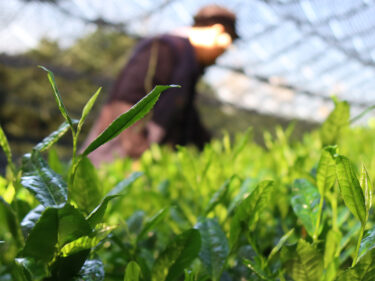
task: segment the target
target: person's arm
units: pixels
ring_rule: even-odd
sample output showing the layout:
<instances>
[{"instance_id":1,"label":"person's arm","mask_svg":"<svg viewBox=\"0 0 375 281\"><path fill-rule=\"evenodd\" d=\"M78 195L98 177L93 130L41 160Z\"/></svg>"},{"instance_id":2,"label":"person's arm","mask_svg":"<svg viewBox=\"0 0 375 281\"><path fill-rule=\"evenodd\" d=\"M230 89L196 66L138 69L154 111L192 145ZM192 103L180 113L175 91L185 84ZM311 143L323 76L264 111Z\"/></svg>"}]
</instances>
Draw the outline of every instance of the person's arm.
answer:
<instances>
[{"instance_id":1,"label":"person's arm","mask_svg":"<svg viewBox=\"0 0 375 281\"><path fill-rule=\"evenodd\" d=\"M147 127L147 138L149 143L160 143L163 139L166 133L166 130L162 127L153 121L152 120L148 122Z\"/></svg>"}]
</instances>

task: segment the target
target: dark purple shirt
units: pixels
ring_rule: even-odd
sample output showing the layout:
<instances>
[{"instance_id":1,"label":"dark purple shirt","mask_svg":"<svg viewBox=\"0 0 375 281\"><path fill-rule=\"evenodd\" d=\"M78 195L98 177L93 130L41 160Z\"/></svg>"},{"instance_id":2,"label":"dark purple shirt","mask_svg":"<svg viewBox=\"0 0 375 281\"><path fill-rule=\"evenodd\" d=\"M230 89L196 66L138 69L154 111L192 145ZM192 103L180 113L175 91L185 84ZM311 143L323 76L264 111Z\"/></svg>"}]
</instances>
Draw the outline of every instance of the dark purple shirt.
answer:
<instances>
[{"instance_id":1,"label":"dark purple shirt","mask_svg":"<svg viewBox=\"0 0 375 281\"><path fill-rule=\"evenodd\" d=\"M143 40L139 43L129 61L118 77L112 90L109 96L108 102L112 102L118 100L134 104L147 94L145 83L146 77L149 70L150 64L151 53L155 52L157 56L156 66L153 72L152 81L150 86L176 84L181 86L181 88L172 88L163 93L154 108L152 120L166 130L166 136L163 142L183 145L189 143L194 143L201 147L203 143L209 140L209 135L202 125L194 105L196 93L195 87L200 76L203 72L203 68L199 66L192 46L187 38L171 35L163 35Z\"/></svg>"}]
</instances>

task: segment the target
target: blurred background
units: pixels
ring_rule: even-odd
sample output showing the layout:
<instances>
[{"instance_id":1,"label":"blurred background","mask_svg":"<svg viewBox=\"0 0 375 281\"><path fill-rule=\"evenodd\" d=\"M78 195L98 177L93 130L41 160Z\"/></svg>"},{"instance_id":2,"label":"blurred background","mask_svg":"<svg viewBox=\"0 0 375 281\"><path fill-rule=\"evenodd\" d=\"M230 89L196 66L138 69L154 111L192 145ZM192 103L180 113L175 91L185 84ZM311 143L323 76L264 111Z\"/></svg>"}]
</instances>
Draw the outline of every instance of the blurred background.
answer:
<instances>
[{"instance_id":1,"label":"blurred background","mask_svg":"<svg viewBox=\"0 0 375 281\"><path fill-rule=\"evenodd\" d=\"M90 117L84 133L88 130L116 76L127 60L135 43L142 37L170 31L177 27L190 25L194 14L202 5L215 3L225 6L238 14L237 29L241 37L227 53L218 60L218 64L207 70L199 86L201 93L198 103L205 124L219 137L225 130L231 134L253 126L255 140L262 144L264 130L272 132L276 126L287 127L293 120L295 137L300 137L302 133L317 127L325 118L333 107L331 95L350 102L353 117L375 103L375 0L233 0L229 1L151 0L1 0L0 5L0 124L5 130L15 154L20 155L30 149L33 145L58 127L63 121L57 108L46 74L37 65L46 66L54 72L64 103L73 117L78 118L84 104L99 86L103 86L103 92ZM366 125L375 115L371 111L355 125ZM70 141L67 137L60 144L62 152Z\"/></svg>"}]
</instances>

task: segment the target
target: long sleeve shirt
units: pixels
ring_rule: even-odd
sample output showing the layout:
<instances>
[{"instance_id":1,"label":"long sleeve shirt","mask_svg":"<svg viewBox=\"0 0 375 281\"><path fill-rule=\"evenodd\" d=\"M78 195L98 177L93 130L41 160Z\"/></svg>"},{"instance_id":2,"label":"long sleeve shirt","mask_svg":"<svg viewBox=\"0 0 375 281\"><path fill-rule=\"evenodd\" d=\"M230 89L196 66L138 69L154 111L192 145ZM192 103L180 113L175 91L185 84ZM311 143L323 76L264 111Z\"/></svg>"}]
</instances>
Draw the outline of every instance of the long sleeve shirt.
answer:
<instances>
[{"instance_id":1,"label":"long sleeve shirt","mask_svg":"<svg viewBox=\"0 0 375 281\"><path fill-rule=\"evenodd\" d=\"M167 131L163 142L184 145L192 142L200 147L209 139L209 135L201 124L194 102L196 95L196 84L203 70L198 64L193 47L187 38L173 35L163 35L157 37L146 39L140 42L137 46L131 58L119 75L109 96L108 103L114 102L116 100L134 104L142 98L156 85L178 84L182 88L172 88L163 93L153 110L152 120Z\"/></svg>"}]
</instances>

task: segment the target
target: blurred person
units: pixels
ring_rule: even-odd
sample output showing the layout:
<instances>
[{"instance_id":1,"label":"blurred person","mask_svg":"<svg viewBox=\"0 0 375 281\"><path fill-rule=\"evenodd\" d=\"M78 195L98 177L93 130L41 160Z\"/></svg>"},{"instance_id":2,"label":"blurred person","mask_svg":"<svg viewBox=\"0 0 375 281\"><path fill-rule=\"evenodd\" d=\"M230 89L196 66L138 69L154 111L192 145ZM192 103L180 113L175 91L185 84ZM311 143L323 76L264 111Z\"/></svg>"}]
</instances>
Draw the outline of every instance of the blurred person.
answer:
<instances>
[{"instance_id":1,"label":"blurred person","mask_svg":"<svg viewBox=\"0 0 375 281\"><path fill-rule=\"evenodd\" d=\"M144 118L126 130L117 137L91 153L89 157L95 165L113 160L114 157L127 157L137 158L153 143L176 145L194 144L200 149L211 139L210 134L202 124L195 106L196 90L196 85L205 68L214 64L216 60L232 43L238 37L235 27L236 18L234 13L223 7L216 5L209 5L200 9L194 17L194 22L192 26L180 29L174 32L153 37L142 40L136 47L133 54L125 67L120 73L97 120L94 124L83 146L87 147L116 117L127 111L157 85L177 84L182 87L169 89L162 93L152 112L152 116Z\"/></svg>"}]
</instances>

